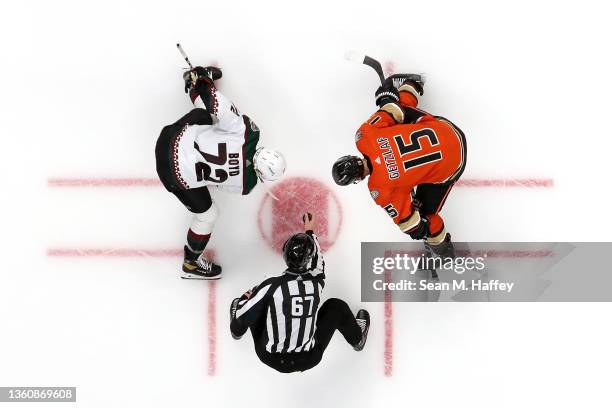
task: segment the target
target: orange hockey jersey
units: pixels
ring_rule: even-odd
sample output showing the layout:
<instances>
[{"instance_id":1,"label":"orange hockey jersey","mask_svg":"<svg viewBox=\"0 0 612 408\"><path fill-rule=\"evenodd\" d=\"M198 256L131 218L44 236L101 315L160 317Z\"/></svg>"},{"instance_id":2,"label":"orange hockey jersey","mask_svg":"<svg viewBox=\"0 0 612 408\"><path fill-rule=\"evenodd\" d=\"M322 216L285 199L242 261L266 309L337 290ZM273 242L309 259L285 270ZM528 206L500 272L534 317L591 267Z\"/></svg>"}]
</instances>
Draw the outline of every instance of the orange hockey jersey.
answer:
<instances>
[{"instance_id":1,"label":"orange hockey jersey","mask_svg":"<svg viewBox=\"0 0 612 408\"><path fill-rule=\"evenodd\" d=\"M413 206L411 194L416 185L435 183L453 183L461 174L465 165L466 155L465 137L462 132L447 120L416 109L417 99L415 92L402 91L400 95L400 102L387 104L369 118L359 129L356 134L356 144L359 151L368 159L371 171L368 182L370 193L377 204L385 209L402 231L406 232L418 225L421 217Z\"/></svg>"}]
</instances>

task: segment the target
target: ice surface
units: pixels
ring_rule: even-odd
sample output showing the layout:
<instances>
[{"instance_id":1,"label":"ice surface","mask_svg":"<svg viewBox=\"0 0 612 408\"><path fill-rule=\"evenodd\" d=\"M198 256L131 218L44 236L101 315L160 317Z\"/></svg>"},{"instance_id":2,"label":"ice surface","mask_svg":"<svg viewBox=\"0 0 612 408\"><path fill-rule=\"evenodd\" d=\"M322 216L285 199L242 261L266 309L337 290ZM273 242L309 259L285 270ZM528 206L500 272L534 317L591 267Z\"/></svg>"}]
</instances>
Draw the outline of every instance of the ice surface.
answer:
<instances>
[{"instance_id":1,"label":"ice surface","mask_svg":"<svg viewBox=\"0 0 612 408\"><path fill-rule=\"evenodd\" d=\"M153 146L161 128L191 108L180 77L185 64L174 45L180 40L194 64L218 63L224 70L220 88L261 127L263 143L286 154L289 177L310 176L330 186L342 204L343 224L337 240L327 253L328 282L325 296L345 298L355 310L364 305L359 301L359 242L405 239L371 201L365 185L335 188L329 172L335 158L355 152L353 133L374 108L373 93L379 81L370 68L349 63L342 57L346 49L359 49L400 71L428 72L428 83L421 107L456 122L469 138L467 179L553 178L554 188L456 188L442 213L455 240L532 241L609 240L610 218L600 212L612 204L605 185L611 144L605 121L609 115L610 59L605 42L611 31L597 2L583 8L555 3L554 14L547 4L520 0L506 3L460 2L424 2L415 7L396 0L377 6L370 2L283 3L238 2L40 2L18 6L0 29L6 41L2 57L3 191L3 258L0 287L0 385L77 385L78 406L334 407L431 406L603 406L610 355L609 304L393 304L393 376L383 376L383 304L369 304L373 325L365 351L357 354L336 335L319 367L303 374L281 375L260 364L247 337L235 343L229 335L227 310L231 298L282 267L282 261L261 238L256 220L265 193L261 187L246 197L215 193L221 212L211 243L226 274L216 285L216 334L210 332L209 283L179 280L179 257L46 257L47 248L180 249L190 217L177 200L160 187L90 188L48 188L49 177L155 177ZM211 335L216 341L215 376L209 376ZM589 77L576 78L575 72L589 72Z\"/></svg>"}]
</instances>

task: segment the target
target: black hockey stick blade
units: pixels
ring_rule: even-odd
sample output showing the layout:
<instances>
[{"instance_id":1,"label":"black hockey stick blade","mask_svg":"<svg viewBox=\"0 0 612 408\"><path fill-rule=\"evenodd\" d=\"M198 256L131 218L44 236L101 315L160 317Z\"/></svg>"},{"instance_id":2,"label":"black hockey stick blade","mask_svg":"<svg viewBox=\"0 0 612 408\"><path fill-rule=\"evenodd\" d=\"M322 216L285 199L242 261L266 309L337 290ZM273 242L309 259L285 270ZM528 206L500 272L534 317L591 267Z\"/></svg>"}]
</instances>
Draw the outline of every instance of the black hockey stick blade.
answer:
<instances>
[{"instance_id":1,"label":"black hockey stick blade","mask_svg":"<svg viewBox=\"0 0 612 408\"><path fill-rule=\"evenodd\" d=\"M377 73L382 84L384 83L385 79L382 67L379 61L370 57L366 55L363 60L363 64L367 65L373 68L376 72Z\"/></svg>"},{"instance_id":2,"label":"black hockey stick blade","mask_svg":"<svg viewBox=\"0 0 612 408\"><path fill-rule=\"evenodd\" d=\"M364 54L360 54L351 50L345 53L345 59L370 66L377 73L382 85L385 80L391 80L394 87L399 88L405 80L409 80L417 82L424 86L426 79L425 74L393 74L386 78L385 78L381 63L375 59Z\"/></svg>"},{"instance_id":3,"label":"black hockey stick blade","mask_svg":"<svg viewBox=\"0 0 612 408\"><path fill-rule=\"evenodd\" d=\"M345 59L359 63L361 63L369 66L375 70L379 77L381 84L384 83L385 79L382 67L379 61L375 59L364 54L359 54L354 51L347 51L345 55Z\"/></svg>"}]
</instances>

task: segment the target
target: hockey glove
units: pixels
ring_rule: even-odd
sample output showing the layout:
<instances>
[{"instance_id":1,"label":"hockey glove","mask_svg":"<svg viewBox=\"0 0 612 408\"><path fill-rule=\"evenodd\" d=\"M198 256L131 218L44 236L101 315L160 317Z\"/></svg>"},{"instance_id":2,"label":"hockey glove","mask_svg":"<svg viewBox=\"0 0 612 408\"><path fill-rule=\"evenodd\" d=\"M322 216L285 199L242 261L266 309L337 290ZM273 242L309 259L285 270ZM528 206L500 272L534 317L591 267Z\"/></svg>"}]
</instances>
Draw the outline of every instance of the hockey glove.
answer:
<instances>
[{"instance_id":1,"label":"hockey glove","mask_svg":"<svg viewBox=\"0 0 612 408\"><path fill-rule=\"evenodd\" d=\"M378 107L381 107L388 103L394 103L399 101L399 93L397 89L393 86L393 82L386 79L382 86L377 89L375 93L375 102Z\"/></svg>"},{"instance_id":2,"label":"hockey glove","mask_svg":"<svg viewBox=\"0 0 612 408\"><path fill-rule=\"evenodd\" d=\"M421 217L419 224L410 230L406 232L412 239L416 240L420 240L425 239L427 235L429 230L428 220L425 218Z\"/></svg>"},{"instance_id":3,"label":"hockey glove","mask_svg":"<svg viewBox=\"0 0 612 408\"><path fill-rule=\"evenodd\" d=\"M189 92L196 84L198 80L203 80L208 82L212 84L212 80L209 75L210 74L209 69L199 66L187 71L183 74L183 78L185 85L185 93Z\"/></svg>"},{"instance_id":4,"label":"hockey glove","mask_svg":"<svg viewBox=\"0 0 612 408\"><path fill-rule=\"evenodd\" d=\"M423 85L421 82L414 80L408 79L406 80L405 80L400 88L405 85L412 87L420 96L422 96L424 92Z\"/></svg>"}]
</instances>

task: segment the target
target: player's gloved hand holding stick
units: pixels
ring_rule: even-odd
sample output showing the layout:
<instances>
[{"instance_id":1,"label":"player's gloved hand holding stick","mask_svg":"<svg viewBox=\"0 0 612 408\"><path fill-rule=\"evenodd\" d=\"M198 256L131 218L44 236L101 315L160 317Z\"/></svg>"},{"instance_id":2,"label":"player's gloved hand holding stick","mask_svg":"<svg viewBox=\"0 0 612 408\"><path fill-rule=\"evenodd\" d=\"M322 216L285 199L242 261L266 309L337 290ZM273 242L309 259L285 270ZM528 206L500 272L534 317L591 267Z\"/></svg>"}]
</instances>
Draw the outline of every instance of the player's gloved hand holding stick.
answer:
<instances>
[{"instance_id":1,"label":"player's gloved hand holding stick","mask_svg":"<svg viewBox=\"0 0 612 408\"><path fill-rule=\"evenodd\" d=\"M421 217L421 219L418 225L406 232L412 239L417 240L421 240L427 237L428 232L429 228L429 224L427 219L423 217Z\"/></svg>"},{"instance_id":2,"label":"player's gloved hand holding stick","mask_svg":"<svg viewBox=\"0 0 612 408\"><path fill-rule=\"evenodd\" d=\"M398 102L400 98L399 94L400 90L408 90L404 88L405 84L413 89L412 93L416 92L418 95L423 96L423 84L416 80L411 79L407 76L412 74L407 75L395 75L387 78L379 88L375 91L375 101L377 106L381 107L388 103ZM394 82L399 77L404 77L399 85Z\"/></svg>"},{"instance_id":3,"label":"player's gloved hand holding stick","mask_svg":"<svg viewBox=\"0 0 612 408\"><path fill-rule=\"evenodd\" d=\"M183 74L183 79L185 83L185 93L189 92L193 88L197 85L198 81L204 81L209 85L213 85L213 81L221 78L222 74L220 69L216 67L204 67L198 66L194 68L187 71Z\"/></svg>"},{"instance_id":4,"label":"player's gloved hand holding stick","mask_svg":"<svg viewBox=\"0 0 612 408\"><path fill-rule=\"evenodd\" d=\"M381 107L389 103L397 103L399 100L399 92L393 84L392 80L387 79L383 83L375 92L375 102L378 107Z\"/></svg>"},{"instance_id":5,"label":"player's gloved hand holding stick","mask_svg":"<svg viewBox=\"0 0 612 408\"><path fill-rule=\"evenodd\" d=\"M184 87L185 93L187 93L194 87L198 80L200 76L197 69L203 67L197 67L195 68L190 70L183 73ZM201 70L200 74L202 74Z\"/></svg>"}]
</instances>

